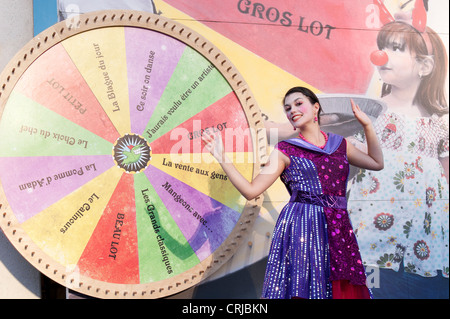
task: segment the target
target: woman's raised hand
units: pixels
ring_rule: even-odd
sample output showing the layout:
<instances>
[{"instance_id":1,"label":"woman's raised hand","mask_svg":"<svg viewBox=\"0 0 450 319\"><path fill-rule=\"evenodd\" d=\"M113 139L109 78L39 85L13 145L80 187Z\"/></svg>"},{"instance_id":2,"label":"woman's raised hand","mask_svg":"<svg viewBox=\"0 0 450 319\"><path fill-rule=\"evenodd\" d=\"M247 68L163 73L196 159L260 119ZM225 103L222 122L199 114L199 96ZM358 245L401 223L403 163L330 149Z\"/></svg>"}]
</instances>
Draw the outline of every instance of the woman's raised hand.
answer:
<instances>
[{"instance_id":1,"label":"woman's raised hand","mask_svg":"<svg viewBox=\"0 0 450 319\"><path fill-rule=\"evenodd\" d=\"M216 135L204 134L202 135L202 139L205 144L205 148L220 162L224 161L224 154L225 156L224 148L222 140L220 133L214 134Z\"/></svg>"},{"instance_id":2,"label":"woman's raised hand","mask_svg":"<svg viewBox=\"0 0 450 319\"><path fill-rule=\"evenodd\" d=\"M360 109L359 105L357 105L351 98L351 105L353 113L355 117L363 127L364 127L371 124L371 121L369 117Z\"/></svg>"},{"instance_id":3,"label":"woman's raised hand","mask_svg":"<svg viewBox=\"0 0 450 319\"><path fill-rule=\"evenodd\" d=\"M372 170L380 170L384 168L384 164L383 153L379 143L377 135L370 119L360 108L352 99L351 101L352 109L355 117L363 127L366 139L367 148L365 153L355 147L351 143L347 143L348 147L347 154L350 164L362 168Z\"/></svg>"}]
</instances>

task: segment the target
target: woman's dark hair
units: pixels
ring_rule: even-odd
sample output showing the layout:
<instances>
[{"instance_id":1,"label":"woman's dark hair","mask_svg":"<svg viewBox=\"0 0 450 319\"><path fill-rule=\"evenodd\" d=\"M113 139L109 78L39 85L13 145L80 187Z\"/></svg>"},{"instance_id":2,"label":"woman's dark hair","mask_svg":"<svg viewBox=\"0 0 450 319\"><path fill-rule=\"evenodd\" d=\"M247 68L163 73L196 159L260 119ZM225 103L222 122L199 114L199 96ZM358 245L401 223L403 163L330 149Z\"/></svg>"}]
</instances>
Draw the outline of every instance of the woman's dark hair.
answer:
<instances>
[{"instance_id":1,"label":"woman's dark hair","mask_svg":"<svg viewBox=\"0 0 450 319\"><path fill-rule=\"evenodd\" d=\"M288 95L292 94L293 93L300 93L307 97L311 104L319 103L318 119L319 126L320 124L320 115L322 111L322 108L319 100L315 93L313 92L309 89L305 87L293 87L287 91L283 99L283 105L285 105L285 101Z\"/></svg>"}]
</instances>

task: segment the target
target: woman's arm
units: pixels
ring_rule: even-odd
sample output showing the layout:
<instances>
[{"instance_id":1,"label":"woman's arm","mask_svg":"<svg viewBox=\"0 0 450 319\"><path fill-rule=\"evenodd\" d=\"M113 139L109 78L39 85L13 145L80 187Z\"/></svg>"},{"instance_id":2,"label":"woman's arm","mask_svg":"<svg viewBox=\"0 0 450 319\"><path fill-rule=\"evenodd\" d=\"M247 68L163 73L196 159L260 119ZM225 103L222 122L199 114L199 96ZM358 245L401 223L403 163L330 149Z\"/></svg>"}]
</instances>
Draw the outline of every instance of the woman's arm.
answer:
<instances>
[{"instance_id":1,"label":"woman's arm","mask_svg":"<svg viewBox=\"0 0 450 319\"><path fill-rule=\"evenodd\" d=\"M203 135L202 139L206 144L206 148L217 160L231 182L236 188L247 200L251 200L261 194L274 183L281 174L284 169L289 163L289 158L278 150L274 150L269 157L268 161L259 174L250 182L237 170L233 163L229 160L224 151L221 137L216 135L216 139L214 136Z\"/></svg>"},{"instance_id":2,"label":"woman's arm","mask_svg":"<svg viewBox=\"0 0 450 319\"><path fill-rule=\"evenodd\" d=\"M381 170L384 168L384 164L383 153L381 148L374 128L370 119L359 107L353 100L351 100L352 108L354 114L356 118L360 123L363 127L365 133L367 146L367 152L364 152L355 147L354 145L349 142L347 144L347 154L349 161L349 163L360 168L372 170Z\"/></svg>"}]
</instances>

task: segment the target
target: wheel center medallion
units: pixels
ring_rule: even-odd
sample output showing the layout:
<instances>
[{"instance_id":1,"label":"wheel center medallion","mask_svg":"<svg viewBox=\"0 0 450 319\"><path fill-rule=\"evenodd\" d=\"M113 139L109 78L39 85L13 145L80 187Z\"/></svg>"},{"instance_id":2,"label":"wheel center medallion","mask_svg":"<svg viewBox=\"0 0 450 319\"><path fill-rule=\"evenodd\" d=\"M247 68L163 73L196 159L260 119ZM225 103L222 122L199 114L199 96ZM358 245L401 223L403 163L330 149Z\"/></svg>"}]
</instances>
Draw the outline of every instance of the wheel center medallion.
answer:
<instances>
[{"instance_id":1,"label":"wheel center medallion","mask_svg":"<svg viewBox=\"0 0 450 319\"><path fill-rule=\"evenodd\" d=\"M149 163L151 159L151 148L148 142L142 136L134 134L127 134L119 138L114 145L113 150L113 158L117 166L124 170L126 172L132 174L141 172L145 170Z\"/></svg>"}]
</instances>

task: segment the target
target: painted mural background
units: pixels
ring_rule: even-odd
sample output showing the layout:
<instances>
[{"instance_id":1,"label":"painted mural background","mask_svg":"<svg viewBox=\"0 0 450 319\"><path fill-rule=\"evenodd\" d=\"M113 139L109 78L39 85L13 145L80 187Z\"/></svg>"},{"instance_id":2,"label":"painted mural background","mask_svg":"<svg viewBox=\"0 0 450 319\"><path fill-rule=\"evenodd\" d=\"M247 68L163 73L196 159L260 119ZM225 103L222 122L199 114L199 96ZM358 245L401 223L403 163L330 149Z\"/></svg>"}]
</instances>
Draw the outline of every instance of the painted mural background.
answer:
<instances>
[{"instance_id":1,"label":"painted mural background","mask_svg":"<svg viewBox=\"0 0 450 319\"><path fill-rule=\"evenodd\" d=\"M448 40L448 2L444 0L387 0L383 1L361 0L357 1L315 0L225 0L157 0L153 1L114 1L114 8L106 1L96 1L103 9L118 8L143 10L156 13L180 22L202 34L222 50L241 72L255 96L266 120L266 128L279 128L277 137L268 133L268 141L272 146L279 139L295 134L287 125L280 103L285 92L292 86L304 85L312 89L323 99L327 129L345 135L352 135L357 144L364 148L364 138L352 124L349 103L338 102L351 96L359 98L359 103L365 111L371 113L384 150L386 164L383 172L354 171L354 176L348 187L351 218L366 266L382 270L381 274L401 288L406 280L411 287L424 290L433 278L440 277L448 281L448 224L449 214L448 193ZM289 198L281 182L277 182L264 196L264 204L248 242L213 278L217 278L242 268L267 256L270 244L270 235L280 210ZM82 12L85 1L65 0L44 9L53 10L54 14L40 22L35 23L36 33L59 16L71 18ZM415 298L415 291L402 292L399 287L397 297Z\"/></svg>"}]
</instances>

